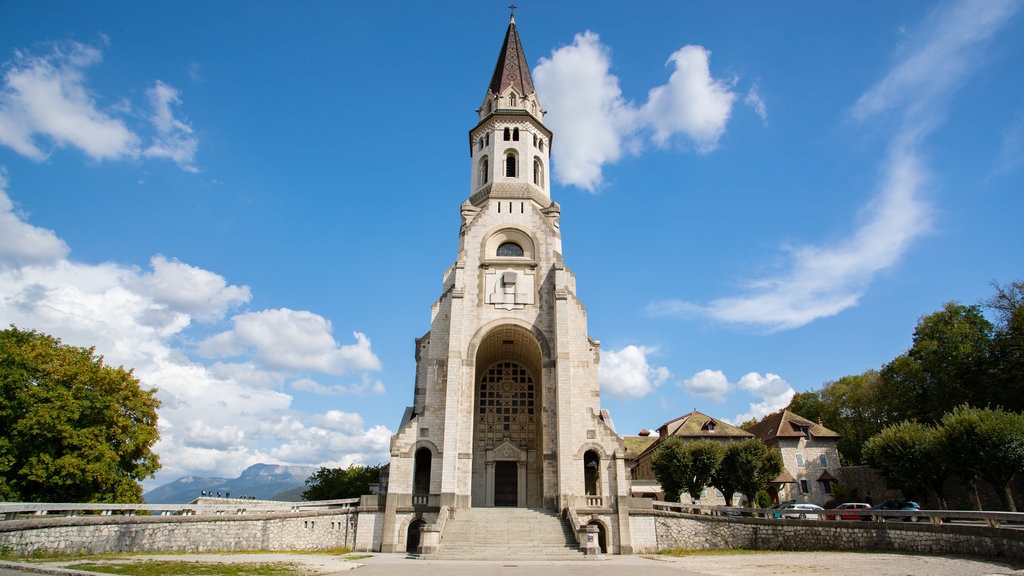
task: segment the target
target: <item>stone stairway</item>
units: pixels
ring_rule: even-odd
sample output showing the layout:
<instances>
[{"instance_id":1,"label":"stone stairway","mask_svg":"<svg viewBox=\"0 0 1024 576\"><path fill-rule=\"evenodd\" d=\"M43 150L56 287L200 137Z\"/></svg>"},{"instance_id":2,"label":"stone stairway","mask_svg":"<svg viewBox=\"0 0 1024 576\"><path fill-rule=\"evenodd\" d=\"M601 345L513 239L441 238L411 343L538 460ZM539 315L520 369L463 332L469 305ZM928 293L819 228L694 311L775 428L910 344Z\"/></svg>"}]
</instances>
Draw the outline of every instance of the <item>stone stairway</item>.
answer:
<instances>
[{"instance_id":1,"label":"stone stairway","mask_svg":"<svg viewBox=\"0 0 1024 576\"><path fill-rule=\"evenodd\" d=\"M426 557L433 559L463 560L578 560L587 558L578 549L575 537L566 523L552 511L524 508L469 508L456 510L456 516L447 520L438 551Z\"/></svg>"}]
</instances>

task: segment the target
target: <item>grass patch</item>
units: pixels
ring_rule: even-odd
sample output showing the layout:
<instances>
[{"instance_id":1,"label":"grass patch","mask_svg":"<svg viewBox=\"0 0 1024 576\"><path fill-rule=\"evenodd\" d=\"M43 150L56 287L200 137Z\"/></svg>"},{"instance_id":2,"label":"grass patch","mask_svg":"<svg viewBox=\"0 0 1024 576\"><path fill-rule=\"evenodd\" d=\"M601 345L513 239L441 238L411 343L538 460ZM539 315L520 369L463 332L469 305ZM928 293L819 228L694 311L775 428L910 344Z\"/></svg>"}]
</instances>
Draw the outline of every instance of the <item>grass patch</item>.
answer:
<instances>
[{"instance_id":1,"label":"grass patch","mask_svg":"<svg viewBox=\"0 0 1024 576\"><path fill-rule=\"evenodd\" d=\"M373 554L353 554L344 556L344 560L349 561L364 559L373 557Z\"/></svg>"},{"instance_id":2,"label":"grass patch","mask_svg":"<svg viewBox=\"0 0 1024 576\"><path fill-rule=\"evenodd\" d=\"M266 563L249 562L241 563L213 563L182 561L168 561L143 560L136 562L82 562L67 566L69 568L111 574L119 574L135 576L164 576L170 574L181 576L313 576L317 574L295 564L282 562Z\"/></svg>"}]
</instances>

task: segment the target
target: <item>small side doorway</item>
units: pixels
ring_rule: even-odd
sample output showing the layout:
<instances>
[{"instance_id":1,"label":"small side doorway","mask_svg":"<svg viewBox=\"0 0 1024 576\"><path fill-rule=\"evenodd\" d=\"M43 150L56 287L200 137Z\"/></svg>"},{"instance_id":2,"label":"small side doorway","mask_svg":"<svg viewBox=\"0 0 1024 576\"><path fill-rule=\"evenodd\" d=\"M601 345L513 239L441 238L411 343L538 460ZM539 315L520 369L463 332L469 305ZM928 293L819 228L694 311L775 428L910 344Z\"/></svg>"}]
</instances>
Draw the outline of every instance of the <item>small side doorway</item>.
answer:
<instances>
[{"instance_id":1,"label":"small side doorway","mask_svg":"<svg viewBox=\"0 0 1024 576\"><path fill-rule=\"evenodd\" d=\"M495 463L494 507L514 507L518 506L518 466L517 462L509 461L499 461Z\"/></svg>"}]
</instances>

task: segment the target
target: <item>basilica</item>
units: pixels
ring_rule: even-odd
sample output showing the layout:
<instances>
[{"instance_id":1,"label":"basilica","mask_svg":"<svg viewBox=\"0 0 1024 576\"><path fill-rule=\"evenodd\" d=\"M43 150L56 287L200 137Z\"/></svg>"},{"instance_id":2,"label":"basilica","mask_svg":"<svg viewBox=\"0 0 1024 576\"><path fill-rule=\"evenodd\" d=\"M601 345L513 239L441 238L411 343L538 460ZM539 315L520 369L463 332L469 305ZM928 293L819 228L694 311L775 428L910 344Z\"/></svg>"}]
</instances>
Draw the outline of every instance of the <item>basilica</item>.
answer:
<instances>
[{"instance_id":1,"label":"basilica","mask_svg":"<svg viewBox=\"0 0 1024 576\"><path fill-rule=\"evenodd\" d=\"M544 509L564 515L582 511L598 525L611 550L628 552L629 524L627 505L630 493L623 441L615 430L609 413L601 408L598 375L600 344L587 333L587 310L577 296L576 279L563 260L559 204L550 195L551 130L544 124L545 110L536 91L513 15L467 140L471 166L468 197L462 204L456 261L445 271L439 298L432 304L430 329L415 342L416 371L413 401L391 441L391 458L381 530L381 551L400 551L411 528L437 522L438 515L458 516L460 510L501 507Z\"/></svg>"}]
</instances>

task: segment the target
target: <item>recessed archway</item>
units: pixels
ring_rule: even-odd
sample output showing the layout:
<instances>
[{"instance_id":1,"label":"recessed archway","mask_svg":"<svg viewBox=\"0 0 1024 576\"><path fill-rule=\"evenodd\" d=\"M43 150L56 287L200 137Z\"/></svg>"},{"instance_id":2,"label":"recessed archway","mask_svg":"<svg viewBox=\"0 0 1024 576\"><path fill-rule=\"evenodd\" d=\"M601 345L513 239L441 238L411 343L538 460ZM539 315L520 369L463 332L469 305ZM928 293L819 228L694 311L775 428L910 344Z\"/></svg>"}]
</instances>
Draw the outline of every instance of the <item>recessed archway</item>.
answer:
<instances>
[{"instance_id":1,"label":"recessed archway","mask_svg":"<svg viewBox=\"0 0 1024 576\"><path fill-rule=\"evenodd\" d=\"M492 327L481 339L475 355L473 454L472 477L472 506L508 505L538 507L543 503L542 460L542 351L536 337L526 328L511 323Z\"/></svg>"}]
</instances>

